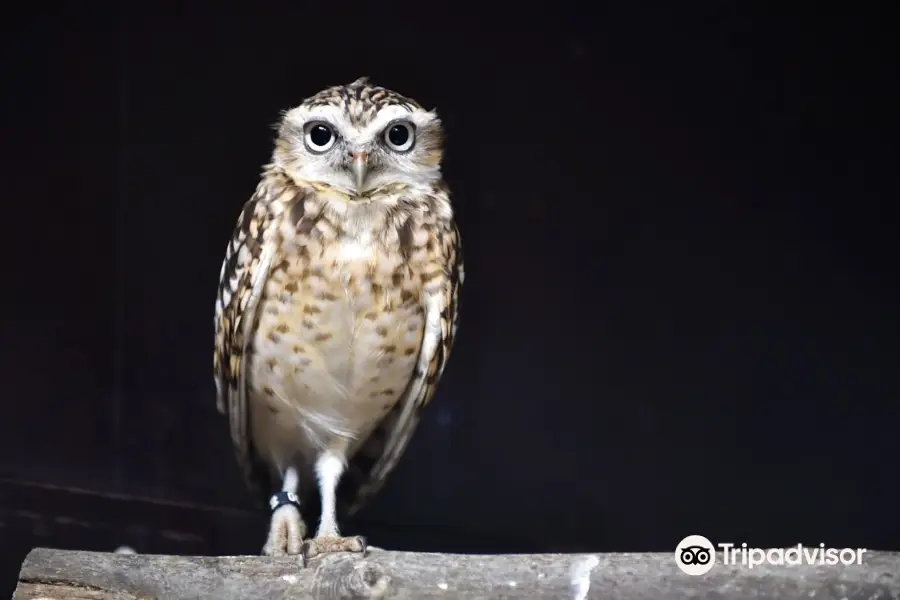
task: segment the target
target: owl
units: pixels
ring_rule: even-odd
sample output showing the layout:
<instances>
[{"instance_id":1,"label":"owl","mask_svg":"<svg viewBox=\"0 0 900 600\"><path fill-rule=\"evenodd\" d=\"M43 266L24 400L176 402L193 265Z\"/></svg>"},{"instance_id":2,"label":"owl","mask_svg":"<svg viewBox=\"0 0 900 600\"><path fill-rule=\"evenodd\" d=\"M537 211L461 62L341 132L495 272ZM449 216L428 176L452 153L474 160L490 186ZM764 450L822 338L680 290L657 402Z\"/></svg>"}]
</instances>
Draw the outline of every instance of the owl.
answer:
<instances>
[{"instance_id":1,"label":"owl","mask_svg":"<svg viewBox=\"0 0 900 600\"><path fill-rule=\"evenodd\" d=\"M458 297L464 277L461 243L448 188L442 178L443 131L438 115L411 99L362 79L319 92L281 115L271 160L264 167L255 192L244 205L225 253L215 305L214 377L219 411L227 415L238 462L250 486L270 508L269 530L262 552L266 555L300 555L303 560L328 552L367 552L363 536L342 536L337 521L362 507L381 487L405 449L443 373L457 331ZM321 510L314 536L307 536L310 504L317 500Z\"/></svg>"}]
</instances>

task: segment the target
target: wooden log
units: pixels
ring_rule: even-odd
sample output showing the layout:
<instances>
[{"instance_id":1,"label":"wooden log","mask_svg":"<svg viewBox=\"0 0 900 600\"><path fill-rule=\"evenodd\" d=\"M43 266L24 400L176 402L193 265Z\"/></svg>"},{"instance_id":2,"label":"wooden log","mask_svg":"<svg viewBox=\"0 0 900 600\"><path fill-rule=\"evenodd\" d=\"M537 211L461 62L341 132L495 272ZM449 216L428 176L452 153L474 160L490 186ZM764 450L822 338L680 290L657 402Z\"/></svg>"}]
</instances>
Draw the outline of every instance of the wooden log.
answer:
<instances>
[{"instance_id":1,"label":"wooden log","mask_svg":"<svg viewBox=\"0 0 900 600\"><path fill-rule=\"evenodd\" d=\"M237 600L288 598L298 599L367 598L399 599L458 598L589 599L598 598L655 599L664 598L704 598L726 600L742 598L883 599L900 597L900 553L866 552L862 565L837 565L755 566L721 564L721 556L710 572L699 576L686 575L676 565L673 553L501 555L465 555L400 552L373 549L366 557L348 554L325 555L312 559L304 569L295 557L273 558L253 556L203 557L105 553L38 548L29 553L23 565L13 600L163 600L196 599Z\"/></svg>"}]
</instances>

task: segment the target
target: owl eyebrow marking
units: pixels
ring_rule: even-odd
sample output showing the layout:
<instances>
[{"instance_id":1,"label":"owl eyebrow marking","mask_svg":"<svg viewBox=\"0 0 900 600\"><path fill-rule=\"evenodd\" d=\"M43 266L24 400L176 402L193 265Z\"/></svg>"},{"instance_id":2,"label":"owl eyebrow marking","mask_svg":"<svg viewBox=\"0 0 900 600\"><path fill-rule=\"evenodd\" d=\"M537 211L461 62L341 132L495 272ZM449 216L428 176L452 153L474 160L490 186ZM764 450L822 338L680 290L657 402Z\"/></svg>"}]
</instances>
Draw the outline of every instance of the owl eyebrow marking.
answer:
<instances>
[{"instance_id":1,"label":"owl eyebrow marking","mask_svg":"<svg viewBox=\"0 0 900 600\"><path fill-rule=\"evenodd\" d=\"M410 121L417 129L422 130L428 127L433 122L434 117L431 113L427 113L422 109L415 110L401 105L393 105L380 111L378 115L364 127L361 133L362 137L373 137L381 134L388 125L397 121Z\"/></svg>"},{"instance_id":2,"label":"owl eyebrow marking","mask_svg":"<svg viewBox=\"0 0 900 600\"><path fill-rule=\"evenodd\" d=\"M315 121L321 121L326 123L334 129L334 133L340 138L346 139L346 132L352 132L353 127L341 109L334 105L324 104L313 106L303 104L298 107L287 112L283 120L283 130L285 134L302 137L304 127L309 123Z\"/></svg>"}]
</instances>

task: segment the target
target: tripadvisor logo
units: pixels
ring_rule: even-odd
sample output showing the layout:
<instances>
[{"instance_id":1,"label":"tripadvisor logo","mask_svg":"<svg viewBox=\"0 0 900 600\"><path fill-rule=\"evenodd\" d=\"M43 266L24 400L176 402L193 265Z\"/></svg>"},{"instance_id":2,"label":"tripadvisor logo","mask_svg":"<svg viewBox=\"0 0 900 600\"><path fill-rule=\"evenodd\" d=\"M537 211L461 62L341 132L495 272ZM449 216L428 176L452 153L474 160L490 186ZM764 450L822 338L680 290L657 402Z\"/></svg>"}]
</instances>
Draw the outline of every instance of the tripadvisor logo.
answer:
<instances>
[{"instance_id":1,"label":"tripadvisor logo","mask_svg":"<svg viewBox=\"0 0 900 600\"><path fill-rule=\"evenodd\" d=\"M714 545L706 536L690 535L679 542L675 552L676 563L680 570L691 576L702 575L710 571L717 562L717 554L724 565L740 565L751 569L762 565L785 566L814 565L834 566L839 565L861 565L867 548L830 548L821 543L817 546L805 546L801 544L786 548L774 548L766 549L749 547L745 542L739 545L721 542Z\"/></svg>"},{"instance_id":2,"label":"tripadvisor logo","mask_svg":"<svg viewBox=\"0 0 900 600\"><path fill-rule=\"evenodd\" d=\"M826 548L822 542L818 547L799 544L786 548L774 548L766 549L749 547L744 542L738 547L730 543L719 543L718 547L723 551L723 564L740 564L751 568L765 564L780 566L819 565L834 566L840 564L845 565L862 564L863 556L868 549L862 548Z\"/></svg>"}]
</instances>

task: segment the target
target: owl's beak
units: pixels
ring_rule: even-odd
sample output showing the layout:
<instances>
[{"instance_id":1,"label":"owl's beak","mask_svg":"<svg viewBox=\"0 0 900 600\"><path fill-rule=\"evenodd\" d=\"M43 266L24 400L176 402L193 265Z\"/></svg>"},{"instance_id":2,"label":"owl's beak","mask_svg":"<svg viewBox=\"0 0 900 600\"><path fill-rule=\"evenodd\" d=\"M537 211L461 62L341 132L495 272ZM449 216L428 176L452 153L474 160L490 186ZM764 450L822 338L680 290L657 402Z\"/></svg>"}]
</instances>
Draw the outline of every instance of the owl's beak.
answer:
<instances>
[{"instance_id":1,"label":"owl's beak","mask_svg":"<svg viewBox=\"0 0 900 600\"><path fill-rule=\"evenodd\" d=\"M368 160L368 154L365 152L356 152L351 154L352 161L351 168L354 175L357 191L361 191L367 174Z\"/></svg>"}]
</instances>

